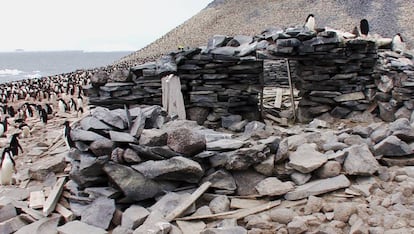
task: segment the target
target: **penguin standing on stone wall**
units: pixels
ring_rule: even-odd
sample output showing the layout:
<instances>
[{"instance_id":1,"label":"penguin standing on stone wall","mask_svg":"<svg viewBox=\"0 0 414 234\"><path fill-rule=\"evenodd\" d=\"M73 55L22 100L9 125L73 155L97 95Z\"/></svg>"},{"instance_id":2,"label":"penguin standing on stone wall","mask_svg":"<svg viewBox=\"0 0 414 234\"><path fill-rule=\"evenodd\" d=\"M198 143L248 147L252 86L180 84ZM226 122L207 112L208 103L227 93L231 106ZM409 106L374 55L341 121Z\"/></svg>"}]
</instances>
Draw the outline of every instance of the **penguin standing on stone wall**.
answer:
<instances>
[{"instance_id":1,"label":"penguin standing on stone wall","mask_svg":"<svg viewBox=\"0 0 414 234\"><path fill-rule=\"evenodd\" d=\"M363 18L360 22L360 28L361 36L363 37L367 37L369 32L369 25L368 20L364 19Z\"/></svg>"},{"instance_id":2,"label":"penguin standing on stone wall","mask_svg":"<svg viewBox=\"0 0 414 234\"><path fill-rule=\"evenodd\" d=\"M404 41L400 33L397 33L392 39L391 47L392 51L394 51L398 53L404 53L405 49L406 51L406 46Z\"/></svg>"},{"instance_id":3,"label":"penguin standing on stone wall","mask_svg":"<svg viewBox=\"0 0 414 234\"><path fill-rule=\"evenodd\" d=\"M306 19L304 26L305 27L312 31L315 31L315 25L316 27L315 18L313 14L309 14Z\"/></svg>"},{"instance_id":4,"label":"penguin standing on stone wall","mask_svg":"<svg viewBox=\"0 0 414 234\"><path fill-rule=\"evenodd\" d=\"M0 185L8 185L12 184L12 178L13 172L15 172L16 171L15 164L12 153L10 148L5 148L1 156L0 163Z\"/></svg>"}]
</instances>

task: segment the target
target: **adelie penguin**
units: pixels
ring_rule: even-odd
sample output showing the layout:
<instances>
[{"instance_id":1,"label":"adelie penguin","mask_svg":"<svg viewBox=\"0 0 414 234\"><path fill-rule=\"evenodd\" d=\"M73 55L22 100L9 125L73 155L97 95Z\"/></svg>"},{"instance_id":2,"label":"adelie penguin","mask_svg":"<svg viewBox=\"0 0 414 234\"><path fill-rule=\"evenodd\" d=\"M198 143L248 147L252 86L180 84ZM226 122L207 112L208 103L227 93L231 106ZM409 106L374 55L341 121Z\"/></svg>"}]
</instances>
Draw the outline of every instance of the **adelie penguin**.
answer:
<instances>
[{"instance_id":1,"label":"adelie penguin","mask_svg":"<svg viewBox=\"0 0 414 234\"><path fill-rule=\"evenodd\" d=\"M406 49L406 46L404 41L400 33L398 33L392 38L391 47L392 51L394 51L398 53L404 53Z\"/></svg>"},{"instance_id":2,"label":"adelie penguin","mask_svg":"<svg viewBox=\"0 0 414 234\"><path fill-rule=\"evenodd\" d=\"M361 36L363 37L367 37L369 32L369 25L368 20L364 19L363 18L360 22L360 28Z\"/></svg>"},{"instance_id":3,"label":"adelie penguin","mask_svg":"<svg viewBox=\"0 0 414 234\"><path fill-rule=\"evenodd\" d=\"M81 95L79 93L77 99L77 104L78 108L84 107L83 106L83 99Z\"/></svg>"},{"instance_id":4,"label":"adelie penguin","mask_svg":"<svg viewBox=\"0 0 414 234\"><path fill-rule=\"evenodd\" d=\"M305 27L312 31L315 31L315 25L316 27L315 18L313 14L309 14L306 19L304 26Z\"/></svg>"},{"instance_id":5,"label":"adelie penguin","mask_svg":"<svg viewBox=\"0 0 414 234\"><path fill-rule=\"evenodd\" d=\"M8 117L6 116L2 122L0 122L0 137L4 136L5 134L8 129L8 120L7 122Z\"/></svg>"},{"instance_id":6,"label":"adelie penguin","mask_svg":"<svg viewBox=\"0 0 414 234\"><path fill-rule=\"evenodd\" d=\"M45 109L41 108L40 111L40 119L43 124L47 124L48 117L47 113Z\"/></svg>"},{"instance_id":7,"label":"adelie penguin","mask_svg":"<svg viewBox=\"0 0 414 234\"><path fill-rule=\"evenodd\" d=\"M61 98L58 100L58 107L60 112L63 113L67 112L68 110L68 106L66 102Z\"/></svg>"},{"instance_id":8,"label":"adelie penguin","mask_svg":"<svg viewBox=\"0 0 414 234\"><path fill-rule=\"evenodd\" d=\"M23 154L23 150L18 140L18 137L19 133L16 133L12 135L9 145L9 149L10 147L12 154L13 152L13 156L17 156L19 151L19 148Z\"/></svg>"},{"instance_id":9,"label":"adelie penguin","mask_svg":"<svg viewBox=\"0 0 414 234\"><path fill-rule=\"evenodd\" d=\"M69 109L72 111L77 111L77 106L75 100L72 98L70 98L69 103Z\"/></svg>"},{"instance_id":10,"label":"adelie penguin","mask_svg":"<svg viewBox=\"0 0 414 234\"><path fill-rule=\"evenodd\" d=\"M68 149L69 150L73 147L75 147L75 143L74 142L71 138L71 128L69 124L69 121L65 121L63 125L64 125L63 133L63 137L65 142Z\"/></svg>"},{"instance_id":11,"label":"adelie penguin","mask_svg":"<svg viewBox=\"0 0 414 234\"><path fill-rule=\"evenodd\" d=\"M10 148L5 148L3 151L2 156L0 162L0 184L3 185L8 185L12 184L12 178L13 174L16 170L15 165L15 161L14 161L12 152Z\"/></svg>"}]
</instances>

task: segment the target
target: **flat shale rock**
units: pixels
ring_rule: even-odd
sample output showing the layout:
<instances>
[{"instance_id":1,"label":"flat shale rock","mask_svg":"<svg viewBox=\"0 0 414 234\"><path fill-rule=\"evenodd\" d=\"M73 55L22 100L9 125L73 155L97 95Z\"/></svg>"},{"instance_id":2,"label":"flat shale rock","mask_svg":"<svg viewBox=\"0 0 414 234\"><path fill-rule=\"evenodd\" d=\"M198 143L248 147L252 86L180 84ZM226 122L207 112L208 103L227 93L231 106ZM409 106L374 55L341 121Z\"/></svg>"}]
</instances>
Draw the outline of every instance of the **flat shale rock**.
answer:
<instances>
[{"instance_id":1,"label":"flat shale rock","mask_svg":"<svg viewBox=\"0 0 414 234\"><path fill-rule=\"evenodd\" d=\"M134 230L135 229L143 223L149 214L148 210L141 206L136 205L132 205L123 212L122 217L121 226L125 228Z\"/></svg>"},{"instance_id":2,"label":"flat shale rock","mask_svg":"<svg viewBox=\"0 0 414 234\"><path fill-rule=\"evenodd\" d=\"M377 155L381 155L390 157L391 156L395 157L408 155L412 153L413 152L410 146L406 143L399 139L398 137L394 136L389 136L374 146L374 154Z\"/></svg>"},{"instance_id":3,"label":"flat shale rock","mask_svg":"<svg viewBox=\"0 0 414 234\"><path fill-rule=\"evenodd\" d=\"M57 173L63 172L66 166L65 157L66 153L61 153L63 154L59 154L52 157L44 157L36 161L31 165L29 169L29 173L30 177L36 180L44 180L48 174L52 172Z\"/></svg>"},{"instance_id":4,"label":"flat shale rock","mask_svg":"<svg viewBox=\"0 0 414 234\"><path fill-rule=\"evenodd\" d=\"M308 197L312 195L317 195L337 190L343 188L350 187L351 183L345 175L341 175L331 178L323 179L312 181L303 185L297 186L294 190L289 192L284 196L286 200L297 200Z\"/></svg>"},{"instance_id":5,"label":"flat shale rock","mask_svg":"<svg viewBox=\"0 0 414 234\"><path fill-rule=\"evenodd\" d=\"M167 135L166 131L158 129L144 129L141 134L139 138L139 143L140 145L153 146L162 146L167 144Z\"/></svg>"},{"instance_id":6,"label":"flat shale rock","mask_svg":"<svg viewBox=\"0 0 414 234\"><path fill-rule=\"evenodd\" d=\"M37 221L25 226L14 233L16 234L44 234L53 234L57 233L57 228L59 221L61 217L60 215L52 215L52 217L49 217L43 218Z\"/></svg>"},{"instance_id":7,"label":"flat shale rock","mask_svg":"<svg viewBox=\"0 0 414 234\"><path fill-rule=\"evenodd\" d=\"M184 154L186 156L193 156L205 150L206 148L206 139L201 135L189 129L185 128L179 128L168 133L168 137L167 144L171 149L178 153Z\"/></svg>"},{"instance_id":8,"label":"flat shale rock","mask_svg":"<svg viewBox=\"0 0 414 234\"><path fill-rule=\"evenodd\" d=\"M178 156L167 160L157 161L147 161L137 165L133 165L132 168L143 174L146 178L151 179L161 179L170 180L185 181L191 183L197 183L201 178L205 174L199 163L184 157Z\"/></svg>"},{"instance_id":9,"label":"flat shale rock","mask_svg":"<svg viewBox=\"0 0 414 234\"><path fill-rule=\"evenodd\" d=\"M372 154L367 145L366 144L362 145L356 145L351 147L346 150L348 154L345 159L343 166L345 173L349 175L372 175L379 169L380 165Z\"/></svg>"},{"instance_id":10,"label":"flat shale rock","mask_svg":"<svg viewBox=\"0 0 414 234\"><path fill-rule=\"evenodd\" d=\"M137 139L129 134L129 133L114 131L109 131L109 133L110 137L113 142L126 143L136 143L137 141Z\"/></svg>"},{"instance_id":11,"label":"flat shale rock","mask_svg":"<svg viewBox=\"0 0 414 234\"><path fill-rule=\"evenodd\" d=\"M13 218L12 218L0 223L0 233L5 234L9 234L13 233L22 228L28 224L27 222L23 220L21 216L17 216Z\"/></svg>"},{"instance_id":12,"label":"flat shale rock","mask_svg":"<svg viewBox=\"0 0 414 234\"><path fill-rule=\"evenodd\" d=\"M108 232L101 228L96 227L76 220L76 221L69 222L64 225L57 228L58 232L62 234L75 234L73 233L80 234L107 234Z\"/></svg>"},{"instance_id":13,"label":"flat shale rock","mask_svg":"<svg viewBox=\"0 0 414 234\"><path fill-rule=\"evenodd\" d=\"M258 192L260 195L273 196L277 196L285 194L295 188L291 182L283 182L278 179L275 177L269 177L259 182L255 187Z\"/></svg>"},{"instance_id":14,"label":"flat shale rock","mask_svg":"<svg viewBox=\"0 0 414 234\"><path fill-rule=\"evenodd\" d=\"M149 230L153 233L167 234L170 232L171 228L171 224L165 220L163 214L156 210L150 213L150 214L141 226L134 230L133 234L137 234L148 233Z\"/></svg>"},{"instance_id":15,"label":"flat shale rock","mask_svg":"<svg viewBox=\"0 0 414 234\"><path fill-rule=\"evenodd\" d=\"M89 206L82 214L81 218L81 222L98 227L104 229L108 229L110 223L113 217L113 215L115 211L115 202L113 199L109 199L104 197L100 197L93 201L93 203L89 205Z\"/></svg>"},{"instance_id":16,"label":"flat shale rock","mask_svg":"<svg viewBox=\"0 0 414 234\"><path fill-rule=\"evenodd\" d=\"M235 150L241 148L245 143L245 142L240 140L234 139L220 139L215 141L209 142L207 142L206 147L207 150L218 151L222 151Z\"/></svg>"},{"instance_id":17,"label":"flat shale rock","mask_svg":"<svg viewBox=\"0 0 414 234\"><path fill-rule=\"evenodd\" d=\"M232 175L227 171L223 169L220 169L207 176L203 178L202 182L210 181L213 184L209 187L220 189L231 190L236 190L237 188L236 183Z\"/></svg>"},{"instance_id":18,"label":"flat shale rock","mask_svg":"<svg viewBox=\"0 0 414 234\"><path fill-rule=\"evenodd\" d=\"M230 227L212 228L208 228L202 231L200 234L230 234L228 233L235 234L247 234L248 232L246 229L240 226L235 226L237 227Z\"/></svg>"},{"instance_id":19,"label":"flat shale rock","mask_svg":"<svg viewBox=\"0 0 414 234\"><path fill-rule=\"evenodd\" d=\"M266 176L249 169L250 170L240 171L236 171L232 173L237 185L237 194L241 196L256 195L258 194L256 189L255 188L255 187L258 183L266 178Z\"/></svg>"},{"instance_id":20,"label":"flat shale rock","mask_svg":"<svg viewBox=\"0 0 414 234\"><path fill-rule=\"evenodd\" d=\"M114 183L120 188L127 197L135 201L145 200L146 199L151 198L162 193L162 186L158 183L150 179L145 178L143 174L129 167L109 162L103 167L103 169Z\"/></svg>"},{"instance_id":21,"label":"flat shale rock","mask_svg":"<svg viewBox=\"0 0 414 234\"><path fill-rule=\"evenodd\" d=\"M108 125L114 127L118 129L125 129L126 125L126 124L121 116L115 114L106 108L100 107L96 107L95 109L91 110L91 112L92 116L98 119Z\"/></svg>"},{"instance_id":22,"label":"flat shale rock","mask_svg":"<svg viewBox=\"0 0 414 234\"><path fill-rule=\"evenodd\" d=\"M97 157L105 155L110 155L115 144L114 143L114 142L106 138L101 138L103 139L99 139L93 142L89 145L89 148L93 153Z\"/></svg>"},{"instance_id":23,"label":"flat shale rock","mask_svg":"<svg viewBox=\"0 0 414 234\"><path fill-rule=\"evenodd\" d=\"M261 162L266 159L267 155L264 153L266 150L267 146L263 144L259 145L256 145L252 147L248 148L242 148L234 151L226 152L222 153L227 155L224 155L228 158L227 159L225 163L225 168L228 170L245 170L252 165Z\"/></svg>"},{"instance_id":24,"label":"flat shale rock","mask_svg":"<svg viewBox=\"0 0 414 234\"><path fill-rule=\"evenodd\" d=\"M327 156L315 150L315 148L310 144L304 144L300 146L299 146L296 151L291 153L289 156L289 161L288 165L296 170L297 170L302 173L309 173L315 170L324 164L327 160Z\"/></svg>"},{"instance_id":25,"label":"flat shale rock","mask_svg":"<svg viewBox=\"0 0 414 234\"><path fill-rule=\"evenodd\" d=\"M80 125L82 129L87 131L90 130L112 130L112 127L108 125L96 118L91 116L87 116L80 121Z\"/></svg>"},{"instance_id":26,"label":"flat shale rock","mask_svg":"<svg viewBox=\"0 0 414 234\"><path fill-rule=\"evenodd\" d=\"M70 134L73 141L94 142L92 141L94 141L106 138L96 133L91 131L87 131L80 129L73 129Z\"/></svg>"}]
</instances>

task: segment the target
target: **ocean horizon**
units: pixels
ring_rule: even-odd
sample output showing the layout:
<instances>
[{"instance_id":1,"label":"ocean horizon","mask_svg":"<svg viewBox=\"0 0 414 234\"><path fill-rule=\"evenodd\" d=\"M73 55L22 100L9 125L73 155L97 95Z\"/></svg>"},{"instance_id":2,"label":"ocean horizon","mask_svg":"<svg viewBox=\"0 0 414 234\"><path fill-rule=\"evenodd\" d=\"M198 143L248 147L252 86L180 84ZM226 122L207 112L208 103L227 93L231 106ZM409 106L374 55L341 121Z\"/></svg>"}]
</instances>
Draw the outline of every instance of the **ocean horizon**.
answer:
<instances>
[{"instance_id":1,"label":"ocean horizon","mask_svg":"<svg viewBox=\"0 0 414 234\"><path fill-rule=\"evenodd\" d=\"M133 51L93 51L73 50L51 51L26 51L19 49L12 52L0 52L0 83L4 83L12 81L50 76L73 72L77 70L91 69L104 67L112 64L123 57L135 52Z\"/></svg>"}]
</instances>

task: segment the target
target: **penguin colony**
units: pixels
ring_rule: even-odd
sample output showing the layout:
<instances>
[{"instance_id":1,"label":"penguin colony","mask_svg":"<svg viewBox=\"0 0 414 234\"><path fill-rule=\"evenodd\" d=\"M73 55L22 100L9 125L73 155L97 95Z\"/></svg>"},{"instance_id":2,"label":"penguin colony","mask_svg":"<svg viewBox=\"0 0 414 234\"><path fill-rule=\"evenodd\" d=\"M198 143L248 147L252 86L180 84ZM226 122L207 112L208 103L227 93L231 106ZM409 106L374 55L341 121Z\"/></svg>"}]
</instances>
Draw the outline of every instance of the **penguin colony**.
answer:
<instances>
[{"instance_id":1,"label":"penguin colony","mask_svg":"<svg viewBox=\"0 0 414 234\"><path fill-rule=\"evenodd\" d=\"M77 72L55 76L16 81L8 83L0 84L0 137L5 138L10 137L9 143L2 149L0 156L0 185L8 185L12 183L12 177L14 172L16 172L15 159L19 154L23 152L23 148L19 142L19 138L29 138L34 128L29 125L38 122L42 125L46 125L50 119L57 115L72 114L82 114L84 105L83 98L84 95L82 86L89 84L93 71L77 71ZM68 145L73 147L73 141L70 140L70 134L66 134L64 138ZM64 127L65 132L70 132L69 122L66 121ZM14 126L19 131L10 132L10 125Z\"/></svg>"}]
</instances>

